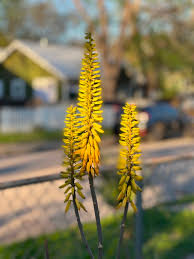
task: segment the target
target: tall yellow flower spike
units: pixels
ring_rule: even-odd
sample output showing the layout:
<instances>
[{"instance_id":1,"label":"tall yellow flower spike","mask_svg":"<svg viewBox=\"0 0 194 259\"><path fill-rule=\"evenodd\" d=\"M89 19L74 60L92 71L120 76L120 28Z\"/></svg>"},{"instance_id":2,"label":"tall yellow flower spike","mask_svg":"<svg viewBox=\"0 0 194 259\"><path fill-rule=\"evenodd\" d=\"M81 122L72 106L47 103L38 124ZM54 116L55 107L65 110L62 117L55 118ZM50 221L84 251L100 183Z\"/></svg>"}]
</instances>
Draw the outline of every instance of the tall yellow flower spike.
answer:
<instances>
[{"instance_id":1,"label":"tall yellow flower spike","mask_svg":"<svg viewBox=\"0 0 194 259\"><path fill-rule=\"evenodd\" d=\"M74 198L78 210L81 208L85 210L86 212L86 210L83 204L79 201L77 197L79 195L82 199L86 199L81 190L83 189L79 182L82 176L80 174L80 170L82 163L80 162L80 158L79 156L75 154L75 152L77 148L77 141L78 131L77 120L76 107L70 106L67 110L67 115L65 120L64 137L63 139L64 145L63 145L65 157L63 162L64 168L65 166L65 171L61 173L61 177L66 179L64 184L59 187L60 188L65 188L65 198L64 202L67 203L65 210L66 213L68 211L73 200Z\"/></svg>"},{"instance_id":2,"label":"tall yellow flower spike","mask_svg":"<svg viewBox=\"0 0 194 259\"><path fill-rule=\"evenodd\" d=\"M91 33L87 33L85 38L86 40L84 53L84 57L82 60L82 66L80 76L79 88L78 99L78 107L80 122L79 135L78 139L80 147L79 151L76 153L79 153L82 160L82 167L81 172L87 172L93 176L98 175L99 173L99 166L100 156L99 143L101 140L98 133L103 133L101 123L103 119L101 107L103 102L101 95L101 84L99 67L100 67L98 60L98 54L97 54L94 41L91 36Z\"/></svg>"},{"instance_id":3,"label":"tall yellow flower spike","mask_svg":"<svg viewBox=\"0 0 194 259\"><path fill-rule=\"evenodd\" d=\"M120 156L118 169L118 173L121 177L119 184L119 190L120 192L117 199L119 202L118 207L125 206L128 201L136 213L137 209L133 201L137 191L141 191L141 188L137 185L135 181L139 181L143 179L143 177L136 174L136 170L137 171L141 170L139 158L141 154L141 152L139 148L140 142L138 123L138 121L136 118L137 113L136 110L136 106L133 104L131 105L127 103L123 108L125 113L120 116L122 116L121 121L121 125L120 143L123 147L120 152Z\"/></svg>"}]
</instances>

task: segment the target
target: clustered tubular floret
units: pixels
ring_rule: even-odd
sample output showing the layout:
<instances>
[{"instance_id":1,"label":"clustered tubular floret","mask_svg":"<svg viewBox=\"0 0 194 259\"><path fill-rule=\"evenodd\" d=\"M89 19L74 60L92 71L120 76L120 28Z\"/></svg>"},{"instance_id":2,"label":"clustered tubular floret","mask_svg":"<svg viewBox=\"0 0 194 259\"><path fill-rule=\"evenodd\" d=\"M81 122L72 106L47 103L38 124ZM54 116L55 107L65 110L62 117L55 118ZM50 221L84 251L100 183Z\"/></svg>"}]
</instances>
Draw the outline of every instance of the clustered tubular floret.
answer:
<instances>
[{"instance_id":1,"label":"clustered tubular floret","mask_svg":"<svg viewBox=\"0 0 194 259\"><path fill-rule=\"evenodd\" d=\"M98 57L94 41L91 36L91 33L87 33L85 38L86 40L84 53L84 57L82 61L82 65L80 77L78 99L79 123L79 131L78 142L80 143L80 147L77 152L80 156L82 160L82 164L81 173L86 172L94 176L99 174L100 151L99 146L100 139L99 134L104 132L102 129L101 123L103 119L101 107L103 102L102 100L101 93L102 92L101 85Z\"/></svg>"},{"instance_id":2,"label":"clustered tubular floret","mask_svg":"<svg viewBox=\"0 0 194 259\"><path fill-rule=\"evenodd\" d=\"M66 179L64 184L59 187L61 188L65 188L64 195L65 193L65 198L64 202L67 204L65 210L66 213L69 209L74 199L78 210L82 209L86 211L85 207L84 206L80 200L78 200L78 196L83 199L85 199L85 197L83 193L82 192L83 187L81 186L80 181L82 178L83 174L80 174L80 170L82 166L79 155L76 154L76 150L78 149L79 145L77 138L78 138L78 125L77 112L76 114L77 109L76 107L70 106L67 110L67 115L65 121L64 135L63 139L64 145L63 145L65 157L63 161L63 164L65 168L65 171L61 172L61 177Z\"/></svg>"},{"instance_id":3,"label":"clustered tubular floret","mask_svg":"<svg viewBox=\"0 0 194 259\"><path fill-rule=\"evenodd\" d=\"M141 150L139 149L140 141L139 130L138 125L138 121L136 117L137 113L136 110L136 106L133 104L131 105L127 103L123 108L124 112L121 119L121 125L120 143L123 148L120 151L120 156L118 168L118 173L121 177L119 184L119 194L117 199L119 202L117 207L125 206L128 201L136 213L137 209L134 202L134 198L137 191L141 191L141 188L135 182L143 179L143 177L135 172L142 170L141 169L139 157L141 156Z\"/></svg>"}]
</instances>

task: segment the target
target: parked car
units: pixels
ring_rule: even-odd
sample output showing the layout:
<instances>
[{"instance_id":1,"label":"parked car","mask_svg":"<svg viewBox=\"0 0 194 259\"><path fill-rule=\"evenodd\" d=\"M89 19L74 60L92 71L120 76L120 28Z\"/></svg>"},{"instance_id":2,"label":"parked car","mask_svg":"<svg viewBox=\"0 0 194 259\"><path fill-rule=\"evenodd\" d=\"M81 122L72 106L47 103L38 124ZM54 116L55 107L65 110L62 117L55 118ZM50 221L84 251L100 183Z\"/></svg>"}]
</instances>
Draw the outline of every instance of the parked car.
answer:
<instances>
[{"instance_id":1,"label":"parked car","mask_svg":"<svg viewBox=\"0 0 194 259\"><path fill-rule=\"evenodd\" d=\"M144 138L150 140L159 140L168 137L175 137L186 134L189 132L191 121L190 117L188 116L180 110L175 108L168 103L163 101L161 101L149 106L142 108L138 108L138 117L139 121L140 135ZM118 135L120 130L120 118L122 113L122 109L120 106L116 114L116 118L113 130L114 134Z\"/></svg>"}]
</instances>

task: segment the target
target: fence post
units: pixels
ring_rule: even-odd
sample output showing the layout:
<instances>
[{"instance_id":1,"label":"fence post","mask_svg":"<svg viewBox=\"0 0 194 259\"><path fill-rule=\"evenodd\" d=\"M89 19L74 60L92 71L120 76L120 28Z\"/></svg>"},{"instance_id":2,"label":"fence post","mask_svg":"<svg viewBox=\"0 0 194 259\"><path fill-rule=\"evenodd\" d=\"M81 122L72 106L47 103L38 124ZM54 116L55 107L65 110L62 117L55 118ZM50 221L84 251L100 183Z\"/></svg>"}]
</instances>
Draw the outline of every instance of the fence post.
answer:
<instances>
[{"instance_id":1,"label":"fence post","mask_svg":"<svg viewBox=\"0 0 194 259\"><path fill-rule=\"evenodd\" d=\"M136 215L135 216L135 259L143 259L143 255L142 251L143 247L143 215L142 198L142 193L138 191L136 199L136 204L138 211ZM143 183L142 181L139 185L142 189L143 191Z\"/></svg>"}]
</instances>

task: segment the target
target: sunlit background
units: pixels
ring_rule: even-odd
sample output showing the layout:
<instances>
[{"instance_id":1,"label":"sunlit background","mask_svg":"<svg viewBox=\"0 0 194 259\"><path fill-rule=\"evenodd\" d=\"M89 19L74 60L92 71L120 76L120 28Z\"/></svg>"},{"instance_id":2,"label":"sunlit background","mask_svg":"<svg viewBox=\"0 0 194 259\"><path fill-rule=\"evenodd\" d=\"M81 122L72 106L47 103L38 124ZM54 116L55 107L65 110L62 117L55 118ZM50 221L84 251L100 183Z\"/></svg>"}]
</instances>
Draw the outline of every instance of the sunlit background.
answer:
<instances>
[{"instance_id":1,"label":"sunlit background","mask_svg":"<svg viewBox=\"0 0 194 259\"><path fill-rule=\"evenodd\" d=\"M44 258L44 241L47 240L51 258L87 258L76 230L68 227L75 224L73 211L68 215L64 215L63 192L57 189L60 184L59 173L62 169L63 152L61 148L65 111L71 103L76 104L85 32L91 31L95 39L100 61L104 103L103 108L105 134L102 138L101 177L96 181L102 217L105 225L104 233L106 258L114 258L120 219L120 212L115 210L118 179L116 175L116 167L119 148L118 141L122 108L126 101L137 105L138 111L140 132L142 139L142 153L144 184L142 196L137 201L140 213L135 219L129 211L129 224L125 237L122 258L194 259L194 232L192 228L194 221L194 110L194 0L188 0L105 0L0 0L0 206L0 259L19 258ZM83 222L91 222L94 218L90 198L86 198L86 205L89 214L82 213ZM92 224L86 226L91 245L95 247L95 228Z\"/></svg>"}]
</instances>

